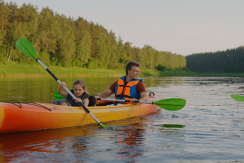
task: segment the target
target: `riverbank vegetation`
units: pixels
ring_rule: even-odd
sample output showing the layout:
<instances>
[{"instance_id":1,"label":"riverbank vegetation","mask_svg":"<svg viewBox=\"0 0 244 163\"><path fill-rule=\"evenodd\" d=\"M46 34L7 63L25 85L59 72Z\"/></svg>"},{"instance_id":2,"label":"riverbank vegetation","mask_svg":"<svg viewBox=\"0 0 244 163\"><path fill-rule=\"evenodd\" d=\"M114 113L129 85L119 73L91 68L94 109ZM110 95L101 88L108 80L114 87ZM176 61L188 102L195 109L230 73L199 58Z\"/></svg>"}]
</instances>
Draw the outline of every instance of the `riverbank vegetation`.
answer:
<instances>
[{"instance_id":1,"label":"riverbank vegetation","mask_svg":"<svg viewBox=\"0 0 244 163\"><path fill-rule=\"evenodd\" d=\"M158 51L149 45L146 45L142 48L132 46L130 42L126 42L124 43L121 37L116 38L114 31L108 31L101 25L90 22L80 17L76 20L54 12L48 8L44 8L38 13L38 7L30 4L23 4L20 8L14 3L6 3L2 0L0 0L0 63L9 64L13 62L17 64L32 64L33 60L20 52L16 47L16 43L19 38L26 38L31 42L36 51L37 55L46 66L56 66L69 68L74 67L94 69L115 69L120 70L124 69L126 62L130 60L134 60L139 62L144 69L154 69L161 65L170 70L180 70L186 68L186 60L184 56L164 51Z\"/></svg>"},{"instance_id":2,"label":"riverbank vegetation","mask_svg":"<svg viewBox=\"0 0 244 163\"><path fill-rule=\"evenodd\" d=\"M70 67L64 68L66 67L52 66L51 65L47 67L58 77L94 77L99 76L97 77L112 76L121 76L125 75L125 69L121 70L103 69L91 69L80 67ZM28 65L26 64L18 63L0 64L0 77L51 77L42 66L37 64L32 64L36 62L34 60L33 63ZM170 70L160 71L156 69L151 69L141 68L140 73L140 77L147 76L193 76L197 74L195 72L179 70Z\"/></svg>"},{"instance_id":3,"label":"riverbank vegetation","mask_svg":"<svg viewBox=\"0 0 244 163\"><path fill-rule=\"evenodd\" d=\"M33 61L32 64L13 63L5 64L0 63L0 76L1 78L18 77L16 78L22 77L26 78L33 77L51 77L42 66ZM125 70L99 69L91 69L80 67L70 67L64 68L66 67L52 66L51 65L47 67L58 77L108 77L117 76L119 77L125 75ZM160 77L167 76L191 76L208 77L212 77L216 76L221 77L244 77L244 73L197 73L186 69L184 70L175 70L167 69L162 71L155 69L151 69L141 68L140 73L140 77L151 76L156 76Z\"/></svg>"},{"instance_id":4,"label":"riverbank vegetation","mask_svg":"<svg viewBox=\"0 0 244 163\"><path fill-rule=\"evenodd\" d=\"M244 73L244 63L243 65L244 57L244 46L242 46L237 48L231 49L227 49L226 51L222 51L205 53L200 53L187 56L186 55L187 64L187 68L188 68L192 71L198 72L199 73L203 73L206 75L215 74L233 76L239 76L239 75L243 76L242 73Z\"/></svg>"}]
</instances>

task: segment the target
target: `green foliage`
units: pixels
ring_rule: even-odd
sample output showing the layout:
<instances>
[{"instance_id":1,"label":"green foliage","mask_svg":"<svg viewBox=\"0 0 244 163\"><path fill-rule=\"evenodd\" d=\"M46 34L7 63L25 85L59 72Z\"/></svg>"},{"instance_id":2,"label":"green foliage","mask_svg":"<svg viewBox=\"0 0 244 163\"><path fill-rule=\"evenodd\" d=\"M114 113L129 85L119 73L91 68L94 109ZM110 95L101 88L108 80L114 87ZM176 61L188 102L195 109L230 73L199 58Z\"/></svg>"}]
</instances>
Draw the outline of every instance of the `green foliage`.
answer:
<instances>
[{"instance_id":1,"label":"green foliage","mask_svg":"<svg viewBox=\"0 0 244 163\"><path fill-rule=\"evenodd\" d=\"M80 60L76 59L72 61L72 67L83 67L84 65Z\"/></svg>"},{"instance_id":2,"label":"green foliage","mask_svg":"<svg viewBox=\"0 0 244 163\"><path fill-rule=\"evenodd\" d=\"M37 41L40 52L41 51L53 54L55 53L57 40L60 38L60 30L58 27L58 23L57 19L55 19L53 12L53 11L48 8L43 8L39 15L38 20L38 27L37 38L39 38Z\"/></svg>"},{"instance_id":3,"label":"green foliage","mask_svg":"<svg viewBox=\"0 0 244 163\"><path fill-rule=\"evenodd\" d=\"M6 33L6 31L4 30L0 30L0 47L1 47L5 44L3 43Z\"/></svg>"},{"instance_id":4,"label":"green foliage","mask_svg":"<svg viewBox=\"0 0 244 163\"><path fill-rule=\"evenodd\" d=\"M100 64L99 63L99 68L107 68L110 61L109 60L109 59L111 55L111 51L108 36L102 33L101 33L98 38L96 44L97 44L97 48L95 54L95 58Z\"/></svg>"},{"instance_id":5,"label":"green foliage","mask_svg":"<svg viewBox=\"0 0 244 163\"><path fill-rule=\"evenodd\" d=\"M89 32L85 31L84 32L84 36L78 41L78 45L75 47L77 47L76 50L76 60L80 61L79 62L84 64L88 62L88 58L91 54L91 48L90 48L92 43L91 40L91 38Z\"/></svg>"},{"instance_id":6,"label":"green foliage","mask_svg":"<svg viewBox=\"0 0 244 163\"><path fill-rule=\"evenodd\" d=\"M99 66L99 62L91 58L88 58L88 62L86 66L87 68L92 69L97 69Z\"/></svg>"},{"instance_id":7,"label":"green foliage","mask_svg":"<svg viewBox=\"0 0 244 163\"><path fill-rule=\"evenodd\" d=\"M167 68L167 71L173 71L173 69L171 68Z\"/></svg>"},{"instance_id":8,"label":"green foliage","mask_svg":"<svg viewBox=\"0 0 244 163\"><path fill-rule=\"evenodd\" d=\"M5 57L0 57L0 62L4 64L7 64L8 62L7 58Z\"/></svg>"},{"instance_id":9,"label":"green foliage","mask_svg":"<svg viewBox=\"0 0 244 163\"><path fill-rule=\"evenodd\" d=\"M117 55L118 59L119 58L118 62L124 64L126 64L126 52L124 46L123 41L120 37L119 39L118 46Z\"/></svg>"},{"instance_id":10,"label":"green foliage","mask_svg":"<svg viewBox=\"0 0 244 163\"><path fill-rule=\"evenodd\" d=\"M240 73L244 72L244 63L243 65L244 57L244 46L229 50L228 48L226 51L220 51L212 53L212 52L196 54L190 55L186 57L187 61L187 68L189 68L189 70L201 73Z\"/></svg>"},{"instance_id":11,"label":"green foliage","mask_svg":"<svg viewBox=\"0 0 244 163\"><path fill-rule=\"evenodd\" d=\"M46 65L50 65L50 58L48 53L42 52L41 52L38 57L39 57L40 60Z\"/></svg>"},{"instance_id":12,"label":"green foliage","mask_svg":"<svg viewBox=\"0 0 244 163\"><path fill-rule=\"evenodd\" d=\"M160 63L157 67L158 70L161 71L165 71L166 70L166 66L165 66L161 64Z\"/></svg>"},{"instance_id":13,"label":"green foliage","mask_svg":"<svg viewBox=\"0 0 244 163\"><path fill-rule=\"evenodd\" d=\"M185 67L181 69L184 71L191 71L186 67Z\"/></svg>"},{"instance_id":14,"label":"green foliage","mask_svg":"<svg viewBox=\"0 0 244 163\"><path fill-rule=\"evenodd\" d=\"M29 58L32 60L32 64L27 64L11 62L11 61L7 64L0 63L0 76L11 77L26 77L30 76L37 77L50 77L50 76L42 66L36 62L33 62L33 59ZM65 77L71 76L69 77L78 76L76 77L85 76L117 76L119 77L125 75L125 71L124 66L122 70L106 69L90 69L78 67L63 67L53 66L51 65L47 67L58 77L67 76ZM199 75L194 72L188 71L190 72L182 71L170 71L172 72L165 71L161 71L154 69L146 69L144 68L140 70L140 76L191 76ZM244 76L244 73L240 74L237 75ZM231 75L235 75L237 74L233 74Z\"/></svg>"},{"instance_id":15,"label":"green foliage","mask_svg":"<svg viewBox=\"0 0 244 163\"><path fill-rule=\"evenodd\" d=\"M152 69L160 67L160 64L165 66L166 69L181 69L186 67L186 61L185 57L170 52L158 51L149 45L145 45L143 48L133 47L130 42L123 43L121 36L117 39L115 35L112 31L108 31L102 26L86 20L80 17L76 20L67 17L54 12L48 8L44 8L39 12L37 12L37 8L30 4L24 4L20 7L11 2L5 4L4 1L0 0L0 61L6 63L14 62L19 63L36 64L29 58L24 55L17 49L15 44L18 39L25 38L31 42L36 52L43 63L54 66L73 67L85 67L94 69L98 68L107 69L124 69L126 63L130 60L134 60L140 62L142 68ZM235 65L234 69L241 69L240 65Z\"/></svg>"}]
</instances>

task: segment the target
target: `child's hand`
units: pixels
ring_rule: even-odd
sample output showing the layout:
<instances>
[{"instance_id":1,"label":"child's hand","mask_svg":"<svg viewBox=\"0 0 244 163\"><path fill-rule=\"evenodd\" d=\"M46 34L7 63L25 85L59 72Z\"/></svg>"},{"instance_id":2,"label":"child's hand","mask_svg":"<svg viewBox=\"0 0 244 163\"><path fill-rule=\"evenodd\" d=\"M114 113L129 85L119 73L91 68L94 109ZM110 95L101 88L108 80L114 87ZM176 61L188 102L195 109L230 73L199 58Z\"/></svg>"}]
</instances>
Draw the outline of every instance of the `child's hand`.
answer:
<instances>
[{"instance_id":1,"label":"child's hand","mask_svg":"<svg viewBox=\"0 0 244 163\"><path fill-rule=\"evenodd\" d=\"M67 86L65 82L62 82L60 85L62 89L63 87L63 86L67 88Z\"/></svg>"},{"instance_id":2,"label":"child's hand","mask_svg":"<svg viewBox=\"0 0 244 163\"><path fill-rule=\"evenodd\" d=\"M75 102L77 103L81 102L82 104L82 100L79 98L77 98Z\"/></svg>"},{"instance_id":3,"label":"child's hand","mask_svg":"<svg viewBox=\"0 0 244 163\"><path fill-rule=\"evenodd\" d=\"M63 86L65 86L67 89L67 86L65 82L60 82L62 83L58 86L57 91L59 94L66 98L67 98L68 94L67 92L62 91Z\"/></svg>"}]
</instances>

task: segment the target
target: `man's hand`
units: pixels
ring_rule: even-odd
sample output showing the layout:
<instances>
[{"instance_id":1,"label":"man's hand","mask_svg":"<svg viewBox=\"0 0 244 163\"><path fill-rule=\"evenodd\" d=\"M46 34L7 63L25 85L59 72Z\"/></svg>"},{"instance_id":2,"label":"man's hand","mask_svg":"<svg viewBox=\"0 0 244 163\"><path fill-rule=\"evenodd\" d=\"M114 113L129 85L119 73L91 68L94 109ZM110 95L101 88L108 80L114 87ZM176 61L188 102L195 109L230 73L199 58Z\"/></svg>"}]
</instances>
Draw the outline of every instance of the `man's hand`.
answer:
<instances>
[{"instance_id":1,"label":"man's hand","mask_svg":"<svg viewBox=\"0 0 244 163\"><path fill-rule=\"evenodd\" d=\"M134 98L131 98L130 101L130 103L135 104L136 104L136 100L137 102L138 100Z\"/></svg>"}]
</instances>

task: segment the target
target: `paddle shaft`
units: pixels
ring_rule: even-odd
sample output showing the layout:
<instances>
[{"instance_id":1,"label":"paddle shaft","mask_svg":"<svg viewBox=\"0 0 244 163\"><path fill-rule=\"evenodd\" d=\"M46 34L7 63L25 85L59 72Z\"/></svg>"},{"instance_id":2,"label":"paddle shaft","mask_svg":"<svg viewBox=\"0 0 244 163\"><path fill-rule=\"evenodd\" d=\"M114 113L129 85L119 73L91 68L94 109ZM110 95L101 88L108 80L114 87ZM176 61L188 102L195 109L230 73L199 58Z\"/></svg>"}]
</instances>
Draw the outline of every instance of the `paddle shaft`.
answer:
<instances>
[{"instance_id":1,"label":"paddle shaft","mask_svg":"<svg viewBox=\"0 0 244 163\"><path fill-rule=\"evenodd\" d=\"M130 100L125 100L113 99L101 98L97 98L97 100L111 101L118 102L130 102ZM153 104L153 100L152 102L148 101L134 101L137 103L144 103Z\"/></svg>"},{"instance_id":2,"label":"paddle shaft","mask_svg":"<svg viewBox=\"0 0 244 163\"><path fill-rule=\"evenodd\" d=\"M61 83L61 81L47 68L39 59L38 57L36 60L36 61L40 63L43 68L56 80L60 85ZM91 115L94 120L100 125L102 126L103 125L102 122L99 121L86 107L80 102L79 101L79 105L83 107L86 112ZM63 87L75 100L77 99L73 93L66 87L63 86Z\"/></svg>"}]
</instances>

